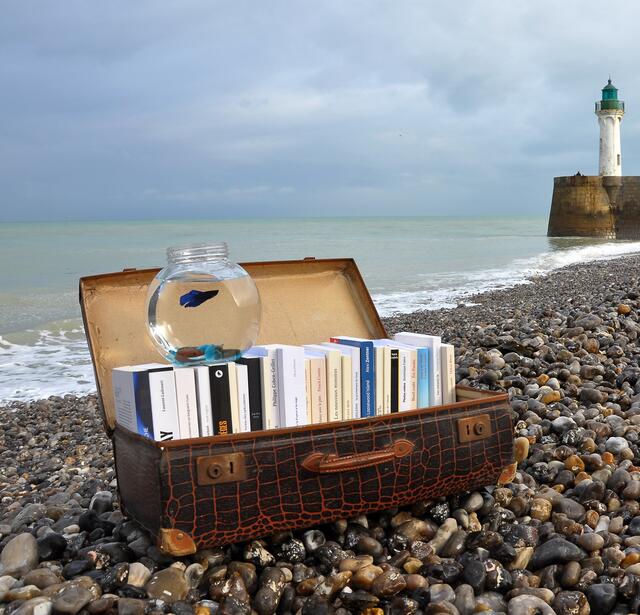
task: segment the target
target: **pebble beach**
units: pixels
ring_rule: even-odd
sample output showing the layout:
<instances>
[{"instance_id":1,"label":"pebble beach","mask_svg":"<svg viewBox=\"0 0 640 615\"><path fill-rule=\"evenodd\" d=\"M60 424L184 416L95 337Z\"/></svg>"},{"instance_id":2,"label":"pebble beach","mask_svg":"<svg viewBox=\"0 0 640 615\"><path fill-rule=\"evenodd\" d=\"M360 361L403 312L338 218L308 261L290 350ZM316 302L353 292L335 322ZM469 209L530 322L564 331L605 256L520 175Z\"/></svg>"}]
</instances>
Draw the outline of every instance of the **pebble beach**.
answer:
<instances>
[{"instance_id":1,"label":"pebble beach","mask_svg":"<svg viewBox=\"0 0 640 615\"><path fill-rule=\"evenodd\" d=\"M11 402L0 410L0 615L153 614L199 615L232 614L371 615L505 613L512 615L639 613L640 598L640 256L625 257L574 265L512 288L471 297L470 305L385 318L389 334L402 330L438 334L456 347L457 381L464 385L508 392L514 414L517 472L512 483L328 524L175 559L161 554L147 534L119 511L111 444L104 434L95 396L57 397L31 402Z\"/></svg>"}]
</instances>

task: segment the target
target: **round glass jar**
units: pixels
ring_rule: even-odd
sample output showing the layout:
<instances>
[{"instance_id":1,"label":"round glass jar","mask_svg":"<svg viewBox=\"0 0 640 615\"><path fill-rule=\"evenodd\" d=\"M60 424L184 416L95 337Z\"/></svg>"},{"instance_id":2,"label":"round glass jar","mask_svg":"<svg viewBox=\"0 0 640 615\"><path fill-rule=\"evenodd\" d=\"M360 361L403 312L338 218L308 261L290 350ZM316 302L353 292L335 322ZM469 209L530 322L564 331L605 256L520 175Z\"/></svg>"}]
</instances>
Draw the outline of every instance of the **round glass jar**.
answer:
<instances>
[{"instance_id":1,"label":"round glass jar","mask_svg":"<svg viewBox=\"0 0 640 615\"><path fill-rule=\"evenodd\" d=\"M228 259L227 243L220 242L211 244L167 249L168 264L156 276L150 286L147 299L148 330L160 353L168 360L179 365L194 365L233 361L255 343L259 329L261 310L259 294L254 282L245 270Z\"/></svg>"}]
</instances>

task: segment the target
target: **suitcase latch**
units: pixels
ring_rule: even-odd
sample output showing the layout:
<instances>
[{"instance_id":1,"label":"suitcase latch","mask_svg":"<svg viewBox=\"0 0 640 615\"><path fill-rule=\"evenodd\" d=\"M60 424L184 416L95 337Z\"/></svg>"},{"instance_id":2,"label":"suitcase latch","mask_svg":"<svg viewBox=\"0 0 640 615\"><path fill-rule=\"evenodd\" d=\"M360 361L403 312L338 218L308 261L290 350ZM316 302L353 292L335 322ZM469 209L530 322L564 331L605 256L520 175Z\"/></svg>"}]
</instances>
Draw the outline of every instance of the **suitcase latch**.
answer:
<instances>
[{"instance_id":1,"label":"suitcase latch","mask_svg":"<svg viewBox=\"0 0 640 615\"><path fill-rule=\"evenodd\" d=\"M199 485L208 485L239 481L246 479L247 474L246 469L244 453L229 453L224 455L201 457L197 458L197 480Z\"/></svg>"},{"instance_id":2,"label":"suitcase latch","mask_svg":"<svg viewBox=\"0 0 640 615\"><path fill-rule=\"evenodd\" d=\"M460 443L471 442L487 438L492 435L492 432L490 418L488 414L482 414L466 418L458 419L458 434Z\"/></svg>"}]
</instances>

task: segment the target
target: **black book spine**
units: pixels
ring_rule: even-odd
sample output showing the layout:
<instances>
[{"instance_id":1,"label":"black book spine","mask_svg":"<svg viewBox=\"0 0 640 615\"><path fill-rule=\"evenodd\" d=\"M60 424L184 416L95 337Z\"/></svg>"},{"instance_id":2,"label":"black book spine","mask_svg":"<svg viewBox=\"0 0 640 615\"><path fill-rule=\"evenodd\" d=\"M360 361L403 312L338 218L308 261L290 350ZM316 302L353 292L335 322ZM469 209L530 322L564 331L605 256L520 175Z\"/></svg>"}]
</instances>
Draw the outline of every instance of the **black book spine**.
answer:
<instances>
[{"instance_id":1,"label":"black book spine","mask_svg":"<svg viewBox=\"0 0 640 615\"><path fill-rule=\"evenodd\" d=\"M213 424L213 431L214 435L224 435L232 433L232 424L231 405L228 366L223 364L210 366L209 369L211 400Z\"/></svg>"},{"instance_id":2,"label":"black book spine","mask_svg":"<svg viewBox=\"0 0 640 615\"><path fill-rule=\"evenodd\" d=\"M390 397L391 407L391 412L399 412L399 349L391 349L391 393Z\"/></svg>"},{"instance_id":3,"label":"black book spine","mask_svg":"<svg viewBox=\"0 0 640 615\"><path fill-rule=\"evenodd\" d=\"M264 429L263 423L262 406L262 377L261 360L257 357L252 357L248 358L241 358L236 362L247 366L248 370L249 406L250 410L250 425L251 431L259 431Z\"/></svg>"},{"instance_id":4,"label":"black book spine","mask_svg":"<svg viewBox=\"0 0 640 615\"><path fill-rule=\"evenodd\" d=\"M134 372L134 390L135 398L138 433L150 439L154 439L153 420L149 379L149 374L146 372Z\"/></svg>"}]
</instances>

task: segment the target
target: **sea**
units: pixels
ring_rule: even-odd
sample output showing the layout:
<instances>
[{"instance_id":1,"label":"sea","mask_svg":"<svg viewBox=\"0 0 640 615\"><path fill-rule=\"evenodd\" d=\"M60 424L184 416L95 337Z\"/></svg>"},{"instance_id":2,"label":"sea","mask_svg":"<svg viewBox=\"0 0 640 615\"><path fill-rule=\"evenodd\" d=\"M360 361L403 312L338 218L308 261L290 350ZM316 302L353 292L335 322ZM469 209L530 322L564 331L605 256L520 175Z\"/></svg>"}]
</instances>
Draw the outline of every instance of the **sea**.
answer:
<instances>
[{"instance_id":1,"label":"sea","mask_svg":"<svg viewBox=\"0 0 640 615\"><path fill-rule=\"evenodd\" d=\"M45 398L52 395L86 394L96 390L78 302L78 280L81 276L122 270L128 267L162 267L167 247L226 240L232 261L244 261L332 257L354 257L381 315L446 308L469 302L474 294L484 291L510 287L564 266L640 252L640 242L546 237L546 217L500 217L461 217L277 219L15 223L0 223L0 402Z\"/></svg>"}]
</instances>

